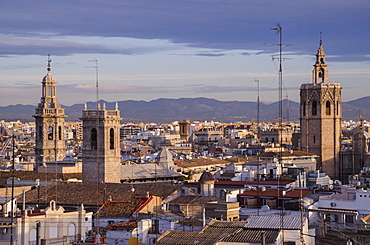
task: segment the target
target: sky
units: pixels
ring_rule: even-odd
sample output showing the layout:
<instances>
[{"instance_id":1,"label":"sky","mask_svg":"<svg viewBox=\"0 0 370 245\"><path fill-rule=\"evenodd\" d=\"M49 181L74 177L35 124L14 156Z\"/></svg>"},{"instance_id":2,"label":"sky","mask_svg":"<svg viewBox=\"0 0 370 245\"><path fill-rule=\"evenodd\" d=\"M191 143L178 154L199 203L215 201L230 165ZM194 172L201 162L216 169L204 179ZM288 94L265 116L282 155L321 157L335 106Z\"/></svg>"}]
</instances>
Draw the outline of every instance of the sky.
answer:
<instances>
[{"instance_id":1,"label":"sky","mask_svg":"<svg viewBox=\"0 0 370 245\"><path fill-rule=\"evenodd\" d=\"M366 0L309 0L261 0L257 1L245 0L94 0L17 0L5 1L1 3L0 15L0 106L20 104L38 105L41 94L41 82L46 73L48 54L51 54L51 72L57 81L57 95L60 103L67 105L100 99L108 101L139 100L149 101L161 98L190 98L203 97L226 101L256 101L258 83L260 88L260 100L266 103L278 101L278 74L279 34L270 28L282 26L283 48L283 97L298 102L300 84L312 82L311 73L321 37L327 58L330 82L340 82L342 87L342 101L349 101L369 95L370 87L370 2ZM91 60L98 60L97 70ZM96 77L98 81L98 94L96 90Z\"/></svg>"}]
</instances>

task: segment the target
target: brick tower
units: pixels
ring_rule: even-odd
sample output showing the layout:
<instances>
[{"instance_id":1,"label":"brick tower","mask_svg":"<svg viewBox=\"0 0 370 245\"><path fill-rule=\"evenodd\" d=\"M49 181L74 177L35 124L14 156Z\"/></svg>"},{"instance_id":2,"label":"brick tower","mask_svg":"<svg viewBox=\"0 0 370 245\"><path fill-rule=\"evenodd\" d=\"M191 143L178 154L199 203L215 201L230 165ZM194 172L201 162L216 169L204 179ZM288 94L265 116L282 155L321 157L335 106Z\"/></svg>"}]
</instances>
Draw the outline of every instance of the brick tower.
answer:
<instances>
[{"instance_id":1,"label":"brick tower","mask_svg":"<svg viewBox=\"0 0 370 245\"><path fill-rule=\"evenodd\" d=\"M102 110L99 103L97 110L87 110L86 103L81 119L83 124L83 137L82 160L82 178L83 182L115 183L120 183L120 122L120 112L117 104L115 110L106 110L106 107L104 103Z\"/></svg>"},{"instance_id":2,"label":"brick tower","mask_svg":"<svg viewBox=\"0 0 370 245\"><path fill-rule=\"evenodd\" d=\"M302 84L300 88L300 114L301 136L301 150L319 156L317 168L327 173L332 178L338 179L339 159L341 132L341 117L342 113L341 104L341 87L339 83L328 83L328 71L322 42L321 40L316 56L316 60L312 75L313 83L306 84Z\"/></svg>"}]
</instances>

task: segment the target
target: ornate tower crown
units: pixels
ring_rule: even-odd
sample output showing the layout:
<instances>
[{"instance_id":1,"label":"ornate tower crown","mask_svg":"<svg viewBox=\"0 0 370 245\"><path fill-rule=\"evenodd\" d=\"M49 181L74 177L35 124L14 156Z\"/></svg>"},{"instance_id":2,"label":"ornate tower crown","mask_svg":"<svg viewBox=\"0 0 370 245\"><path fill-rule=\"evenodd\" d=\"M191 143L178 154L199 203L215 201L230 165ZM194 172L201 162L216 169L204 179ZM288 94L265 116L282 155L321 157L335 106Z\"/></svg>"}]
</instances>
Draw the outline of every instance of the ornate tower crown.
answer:
<instances>
[{"instance_id":1,"label":"ornate tower crown","mask_svg":"<svg viewBox=\"0 0 370 245\"><path fill-rule=\"evenodd\" d=\"M322 44L322 40L320 40L320 45L317 52L316 57L316 61L314 65L313 74L313 82L314 84L321 83L328 83L328 72L327 65L325 59L325 55L326 57Z\"/></svg>"}]
</instances>

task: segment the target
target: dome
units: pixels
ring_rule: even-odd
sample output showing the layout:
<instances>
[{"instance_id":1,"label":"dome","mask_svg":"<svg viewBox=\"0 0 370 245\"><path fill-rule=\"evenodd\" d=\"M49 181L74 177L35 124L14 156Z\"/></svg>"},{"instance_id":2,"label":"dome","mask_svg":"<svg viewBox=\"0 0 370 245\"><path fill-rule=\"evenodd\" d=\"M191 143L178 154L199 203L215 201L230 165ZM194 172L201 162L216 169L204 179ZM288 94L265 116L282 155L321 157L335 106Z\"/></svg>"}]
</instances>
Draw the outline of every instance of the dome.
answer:
<instances>
[{"instance_id":1,"label":"dome","mask_svg":"<svg viewBox=\"0 0 370 245\"><path fill-rule=\"evenodd\" d=\"M216 180L214 176L214 175L207 171L203 173L200 178L199 181L205 181Z\"/></svg>"}]
</instances>

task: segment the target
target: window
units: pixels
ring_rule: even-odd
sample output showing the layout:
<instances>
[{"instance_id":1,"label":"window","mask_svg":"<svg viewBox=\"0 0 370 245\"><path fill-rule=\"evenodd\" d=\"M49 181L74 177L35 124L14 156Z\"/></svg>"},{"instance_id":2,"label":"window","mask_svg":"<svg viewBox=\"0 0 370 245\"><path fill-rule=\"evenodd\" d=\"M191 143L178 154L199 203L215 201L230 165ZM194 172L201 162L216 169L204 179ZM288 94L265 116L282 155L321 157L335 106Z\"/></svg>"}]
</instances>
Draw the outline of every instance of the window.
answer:
<instances>
[{"instance_id":1,"label":"window","mask_svg":"<svg viewBox=\"0 0 370 245\"><path fill-rule=\"evenodd\" d=\"M326 115L331 115L330 106L330 101L327 101L326 104Z\"/></svg>"},{"instance_id":2,"label":"window","mask_svg":"<svg viewBox=\"0 0 370 245\"><path fill-rule=\"evenodd\" d=\"M59 133L58 131L59 140L62 140L62 129L60 125L58 129Z\"/></svg>"},{"instance_id":3,"label":"window","mask_svg":"<svg viewBox=\"0 0 370 245\"><path fill-rule=\"evenodd\" d=\"M336 115L339 115L339 103L340 102L336 101Z\"/></svg>"},{"instance_id":4,"label":"window","mask_svg":"<svg viewBox=\"0 0 370 245\"><path fill-rule=\"evenodd\" d=\"M355 220L355 216L351 215L346 215L345 218L345 223L348 224L353 224Z\"/></svg>"},{"instance_id":5,"label":"window","mask_svg":"<svg viewBox=\"0 0 370 245\"><path fill-rule=\"evenodd\" d=\"M48 130L48 140L53 140L53 127L49 127Z\"/></svg>"},{"instance_id":6,"label":"window","mask_svg":"<svg viewBox=\"0 0 370 245\"><path fill-rule=\"evenodd\" d=\"M321 78L321 82L325 81L324 80L324 76L325 72L324 69L321 69L319 73L319 78Z\"/></svg>"},{"instance_id":7,"label":"window","mask_svg":"<svg viewBox=\"0 0 370 245\"><path fill-rule=\"evenodd\" d=\"M313 116L317 115L317 103L318 102L314 101L312 103L312 114Z\"/></svg>"},{"instance_id":8,"label":"window","mask_svg":"<svg viewBox=\"0 0 370 245\"><path fill-rule=\"evenodd\" d=\"M306 116L306 104L307 103L303 102L302 109L302 115L305 116Z\"/></svg>"},{"instance_id":9,"label":"window","mask_svg":"<svg viewBox=\"0 0 370 245\"><path fill-rule=\"evenodd\" d=\"M110 149L114 149L114 130L112 127L110 130Z\"/></svg>"},{"instance_id":10,"label":"window","mask_svg":"<svg viewBox=\"0 0 370 245\"><path fill-rule=\"evenodd\" d=\"M91 149L97 149L97 130L94 128L92 128L91 131Z\"/></svg>"}]
</instances>

